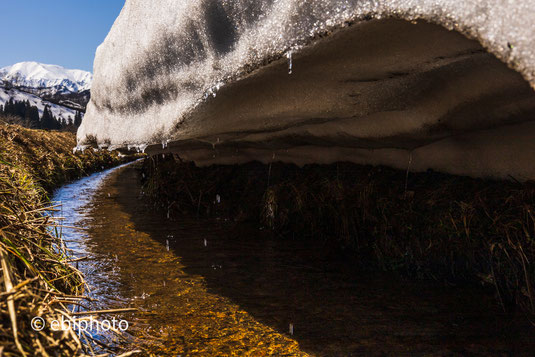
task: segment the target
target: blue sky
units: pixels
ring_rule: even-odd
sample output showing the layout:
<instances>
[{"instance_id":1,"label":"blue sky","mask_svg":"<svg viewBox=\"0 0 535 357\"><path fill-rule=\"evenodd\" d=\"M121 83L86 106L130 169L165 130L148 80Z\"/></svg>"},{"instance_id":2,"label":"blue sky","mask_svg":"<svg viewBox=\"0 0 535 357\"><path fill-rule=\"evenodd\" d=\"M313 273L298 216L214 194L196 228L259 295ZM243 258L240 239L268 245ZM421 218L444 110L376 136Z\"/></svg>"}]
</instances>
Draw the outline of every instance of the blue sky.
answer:
<instances>
[{"instance_id":1,"label":"blue sky","mask_svg":"<svg viewBox=\"0 0 535 357\"><path fill-rule=\"evenodd\" d=\"M23 61L35 61L50 64L57 64L68 68L92 71L93 61L96 48L104 39L124 4L124 0L0 0L1 7L0 54L0 68L9 65Z\"/></svg>"}]
</instances>

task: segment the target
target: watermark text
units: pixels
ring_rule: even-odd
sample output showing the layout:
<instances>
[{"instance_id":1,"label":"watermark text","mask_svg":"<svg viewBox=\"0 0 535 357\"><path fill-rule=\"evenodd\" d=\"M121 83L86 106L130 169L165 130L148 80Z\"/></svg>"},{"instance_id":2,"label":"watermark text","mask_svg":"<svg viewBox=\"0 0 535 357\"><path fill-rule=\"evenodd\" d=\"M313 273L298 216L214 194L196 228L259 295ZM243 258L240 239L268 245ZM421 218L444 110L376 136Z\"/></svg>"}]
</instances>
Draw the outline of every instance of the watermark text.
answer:
<instances>
[{"instance_id":1,"label":"watermark text","mask_svg":"<svg viewBox=\"0 0 535 357\"><path fill-rule=\"evenodd\" d=\"M72 330L76 332L79 336L86 333L92 334L111 331L116 332L125 332L129 327L128 321L124 320L119 320L115 318L109 319L96 319L92 316L86 318L74 319L70 319L62 316L58 319L49 321L49 328L53 331L65 331ZM31 326L34 331L42 331L47 326L47 322L41 317L34 317L31 322Z\"/></svg>"}]
</instances>

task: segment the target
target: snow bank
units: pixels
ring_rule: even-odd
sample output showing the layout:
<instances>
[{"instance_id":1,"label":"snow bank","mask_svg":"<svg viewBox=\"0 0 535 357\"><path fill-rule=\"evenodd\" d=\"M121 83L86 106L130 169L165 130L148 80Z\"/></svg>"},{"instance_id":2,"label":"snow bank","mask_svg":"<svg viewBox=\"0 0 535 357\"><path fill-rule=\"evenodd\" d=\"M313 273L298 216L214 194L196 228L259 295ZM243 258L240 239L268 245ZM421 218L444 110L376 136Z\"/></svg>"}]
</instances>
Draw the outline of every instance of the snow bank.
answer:
<instances>
[{"instance_id":1,"label":"snow bank","mask_svg":"<svg viewBox=\"0 0 535 357\"><path fill-rule=\"evenodd\" d=\"M388 1L338 0L285 1L265 0L216 1L128 0L103 44L96 51L91 101L78 135L80 145L89 137L116 146L155 144L148 149L172 150L201 164L280 160L299 164L345 160L420 170L431 168L457 174L525 179L535 178L535 169L530 160L535 153L534 134L535 88L535 25L535 3L530 1L392 0Z\"/></svg>"}]
</instances>

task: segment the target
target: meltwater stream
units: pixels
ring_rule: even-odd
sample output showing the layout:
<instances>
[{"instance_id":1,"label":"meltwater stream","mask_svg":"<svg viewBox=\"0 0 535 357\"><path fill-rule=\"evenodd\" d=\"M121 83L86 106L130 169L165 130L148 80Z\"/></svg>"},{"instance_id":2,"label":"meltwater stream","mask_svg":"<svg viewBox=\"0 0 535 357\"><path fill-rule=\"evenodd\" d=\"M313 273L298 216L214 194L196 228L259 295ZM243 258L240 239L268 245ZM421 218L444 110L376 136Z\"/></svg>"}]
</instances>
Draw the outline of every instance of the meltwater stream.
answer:
<instances>
[{"instance_id":1,"label":"meltwater stream","mask_svg":"<svg viewBox=\"0 0 535 357\"><path fill-rule=\"evenodd\" d=\"M477 290L420 282L406 281L388 274L371 273L355 268L350 259L317 243L276 239L255 227L183 217L169 220L142 199L135 163L87 177L57 190L52 200L61 202L65 226L75 226L83 229L63 229L63 235L76 257L89 257L78 264L90 288L89 295L97 300L87 308L100 309L135 307L140 311L115 317L129 320L133 344L157 355L184 356L270 355L281 356L319 355L328 356L393 355L530 355L535 349L532 331L525 323L503 313L492 298Z\"/></svg>"}]
</instances>

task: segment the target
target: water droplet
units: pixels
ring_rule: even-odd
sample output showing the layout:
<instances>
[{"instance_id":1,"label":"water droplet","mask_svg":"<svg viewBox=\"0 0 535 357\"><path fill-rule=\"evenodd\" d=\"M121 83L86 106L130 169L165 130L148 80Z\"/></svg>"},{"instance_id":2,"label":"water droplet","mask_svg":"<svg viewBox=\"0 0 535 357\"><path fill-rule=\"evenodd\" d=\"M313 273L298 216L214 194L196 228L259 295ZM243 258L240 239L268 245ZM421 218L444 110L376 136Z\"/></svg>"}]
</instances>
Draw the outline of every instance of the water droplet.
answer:
<instances>
[{"instance_id":1,"label":"water droplet","mask_svg":"<svg viewBox=\"0 0 535 357\"><path fill-rule=\"evenodd\" d=\"M221 203L221 198L219 194L217 194L216 197L216 201L218 204Z\"/></svg>"}]
</instances>

